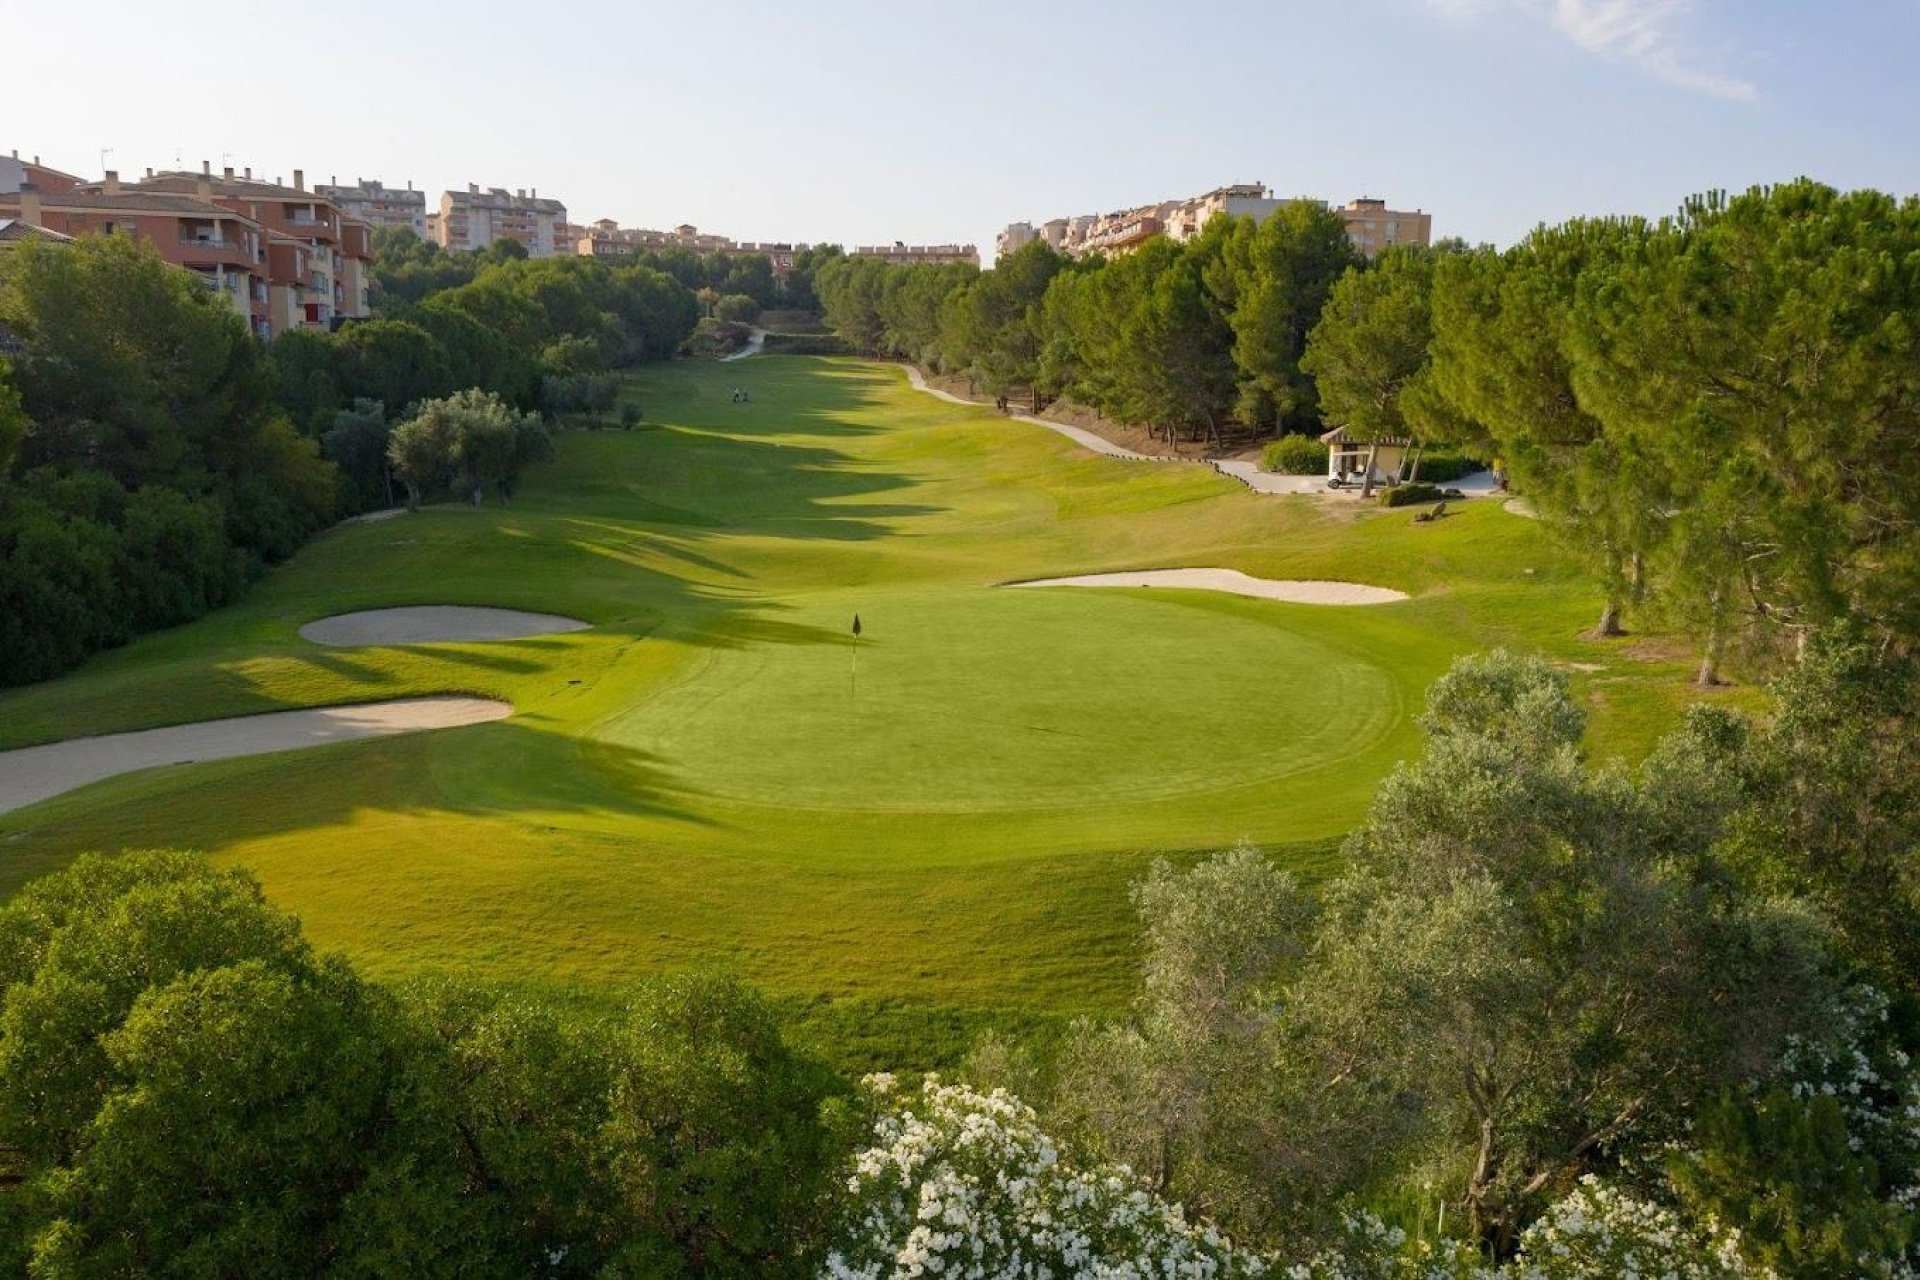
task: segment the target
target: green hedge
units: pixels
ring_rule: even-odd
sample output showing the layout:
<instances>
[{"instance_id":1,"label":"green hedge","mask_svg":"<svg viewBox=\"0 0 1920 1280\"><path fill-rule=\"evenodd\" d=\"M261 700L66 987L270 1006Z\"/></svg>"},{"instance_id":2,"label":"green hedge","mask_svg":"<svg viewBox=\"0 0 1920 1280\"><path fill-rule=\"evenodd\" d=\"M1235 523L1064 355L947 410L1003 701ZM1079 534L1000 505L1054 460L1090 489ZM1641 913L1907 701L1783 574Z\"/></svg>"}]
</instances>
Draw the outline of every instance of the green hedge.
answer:
<instances>
[{"instance_id":1,"label":"green hedge","mask_svg":"<svg viewBox=\"0 0 1920 1280\"><path fill-rule=\"evenodd\" d=\"M1317 475L1325 473L1328 465L1328 448L1315 438L1301 435L1286 435L1268 443L1263 450L1261 468L1270 473L1292 475Z\"/></svg>"},{"instance_id":2,"label":"green hedge","mask_svg":"<svg viewBox=\"0 0 1920 1280\"><path fill-rule=\"evenodd\" d=\"M1441 489L1435 485L1422 482L1403 485L1380 491L1380 502L1384 507L1394 508L1440 501L1443 496Z\"/></svg>"},{"instance_id":3,"label":"green hedge","mask_svg":"<svg viewBox=\"0 0 1920 1280\"><path fill-rule=\"evenodd\" d=\"M1420 481L1441 484L1457 480L1464 476L1486 469L1480 460L1454 450L1435 450L1422 453L1419 460L1418 475Z\"/></svg>"}]
</instances>

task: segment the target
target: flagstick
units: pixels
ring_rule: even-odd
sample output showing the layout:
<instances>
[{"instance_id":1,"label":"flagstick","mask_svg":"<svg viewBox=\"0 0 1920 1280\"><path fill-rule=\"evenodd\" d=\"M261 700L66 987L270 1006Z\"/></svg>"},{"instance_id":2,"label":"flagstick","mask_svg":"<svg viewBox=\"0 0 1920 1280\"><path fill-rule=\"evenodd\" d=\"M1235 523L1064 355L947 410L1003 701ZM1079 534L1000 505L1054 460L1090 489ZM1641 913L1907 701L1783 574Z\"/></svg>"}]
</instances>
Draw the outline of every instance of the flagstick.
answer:
<instances>
[{"instance_id":1,"label":"flagstick","mask_svg":"<svg viewBox=\"0 0 1920 1280\"><path fill-rule=\"evenodd\" d=\"M852 655L852 663L850 673L850 698L857 698L857 671L858 635L853 638Z\"/></svg>"}]
</instances>

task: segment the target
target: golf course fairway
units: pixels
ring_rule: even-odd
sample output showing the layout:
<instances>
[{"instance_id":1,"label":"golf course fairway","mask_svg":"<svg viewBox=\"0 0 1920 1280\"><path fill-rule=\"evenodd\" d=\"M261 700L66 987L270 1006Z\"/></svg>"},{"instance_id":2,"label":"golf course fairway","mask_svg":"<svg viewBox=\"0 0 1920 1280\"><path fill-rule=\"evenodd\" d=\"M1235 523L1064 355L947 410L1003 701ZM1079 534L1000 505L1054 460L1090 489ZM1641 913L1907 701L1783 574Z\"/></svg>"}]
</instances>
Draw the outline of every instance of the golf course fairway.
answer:
<instances>
[{"instance_id":1,"label":"golf course fairway","mask_svg":"<svg viewBox=\"0 0 1920 1280\"><path fill-rule=\"evenodd\" d=\"M1049 430L913 391L899 367L852 360L767 357L653 366L628 383L643 429L565 432L510 507L448 506L326 533L230 609L99 657L68 677L0 694L0 749L291 708L452 694L504 700L516 713L491 723L127 774L0 816L0 895L90 849L185 846L253 872L314 939L383 978L441 973L610 1003L636 978L667 969L726 966L788 1005L803 1036L847 1064L949 1064L986 1027L1032 1030L1123 1007L1136 980L1127 886L1157 856L1190 857L1251 838L1308 879L1325 875L1384 775L1420 747L1415 721L1426 687L1459 654L1505 645L1563 662L1591 713L1590 753L1635 760L1690 700L1688 652L1654 637L1588 640L1599 596L1540 524L1478 501L1437 522L1306 496L1259 495L1205 467L1101 458ZM300 627L341 613L416 605L480 605L583 620L589 629L484 641L339 648L302 640ZM1003 590L1001 584L1056 576L1212 565L1264 578L1364 583L1408 593L1401 602L1334 608L1198 590L1094 587Z\"/></svg>"}]
</instances>

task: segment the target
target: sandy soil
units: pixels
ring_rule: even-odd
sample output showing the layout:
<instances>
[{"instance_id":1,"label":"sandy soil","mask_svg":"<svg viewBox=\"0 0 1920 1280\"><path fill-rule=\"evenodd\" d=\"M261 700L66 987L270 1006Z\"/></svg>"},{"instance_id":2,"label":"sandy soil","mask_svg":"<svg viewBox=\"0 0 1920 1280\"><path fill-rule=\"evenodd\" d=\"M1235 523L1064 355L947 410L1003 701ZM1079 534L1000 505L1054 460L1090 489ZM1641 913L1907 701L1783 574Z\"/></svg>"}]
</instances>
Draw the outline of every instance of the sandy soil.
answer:
<instances>
[{"instance_id":1,"label":"sandy soil","mask_svg":"<svg viewBox=\"0 0 1920 1280\"><path fill-rule=\"evenodd\" d=\"M340 614L307 623L298 630L303 638L321 644L339 647L475 642L517 639L589 629L591 624L562 616L484 607L448 606L412 606Z\"/></svg>"},{"instance_id":2,"label":"sandy soil","mask_svg":"<svg viewBox=\"0 0 1920 1280\"><path fill-rule=\"evenodd\" d=\"M262 714L143 731L85 738L0 753L0 814L109 777L160 766L234 758L365 738L468 725L501 719L513 714L511 704L478 698L446 696Z\"/></svg>"},{"instance_id":3,"label":"sandy soil","mask_svg":"<svg viewBox=\"0 0 1920 1280\"><path fill-rule=\"evenodd\" d=\"M1252 597L1296 603L1331 605L1365 605L1389 603L1407 599L1405 593L1385 588L1337 581L1272 580L1253 577L1235 570L1219 568L1181 568L1059 577L1004 584L1015 587L1079 586L1110 587L1153 587L1212 590Z\"/></svg>"},{"instance_id":4,"label":"sandy soil","mask_svg":"<svg viewBox=\"0 0 1920 1280\"><path fill-rule=\"evenodd\" d=\"M1537 512L1529 501L1524 497L1513 497L1503 503L1503 509L1515 515L1531 519L1538 519Z\"/></svg>"}]
</instances>

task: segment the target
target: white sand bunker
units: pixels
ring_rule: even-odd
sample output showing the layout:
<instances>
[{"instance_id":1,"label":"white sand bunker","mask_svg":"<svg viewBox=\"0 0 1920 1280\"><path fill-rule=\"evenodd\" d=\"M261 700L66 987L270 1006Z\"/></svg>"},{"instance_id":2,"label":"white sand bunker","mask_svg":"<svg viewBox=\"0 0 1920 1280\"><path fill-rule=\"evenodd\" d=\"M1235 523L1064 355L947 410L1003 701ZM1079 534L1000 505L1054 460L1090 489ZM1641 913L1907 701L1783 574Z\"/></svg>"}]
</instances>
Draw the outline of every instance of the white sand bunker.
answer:
<instances>
[{"instance_id":1,"label":"white sand bunker","mask_svg":"<svg viewBox=\"0 0 1920 1280\"><path fill-rule=\"evenodd\" d=\"M1075 586L1114 587L1152 587L1209 590L1284 602L1329 605L1368 605L1388 603L1408 599L1405 593L1386 588L1344 582L1309 580L1270 580L1250 576L1235 570L1219 568L1181 568L1057 577L1006 584L1017 587Z\"/></svg>"},{"instance_id":2,"label":"white sand bunker","mask_svg":"<svg viewBox=\"0 0 1920 1280\"><path fill-rule=\"evenodd\" d=\"M592 624L563 616L484 607L450 606L412 606L345 613L310 622L298 629L302 638L321 644L340 647L391 646L431 643L479 642L518 639L589 629Z\"/></svg>"},{"instance_id":3,"label":"white sand bunker","mask_svg":"<svg viewBox=\"0 0 1920 1280\"><path fill-rule=\"evenodd\" d=\"M468 725L502 719L513 713L509 703L471 697L443 696L262 714L142 731L78 739L0 753L0 814L115 775L154 767L241 757L365 738Z\"/></svg>"}]
</instances>

